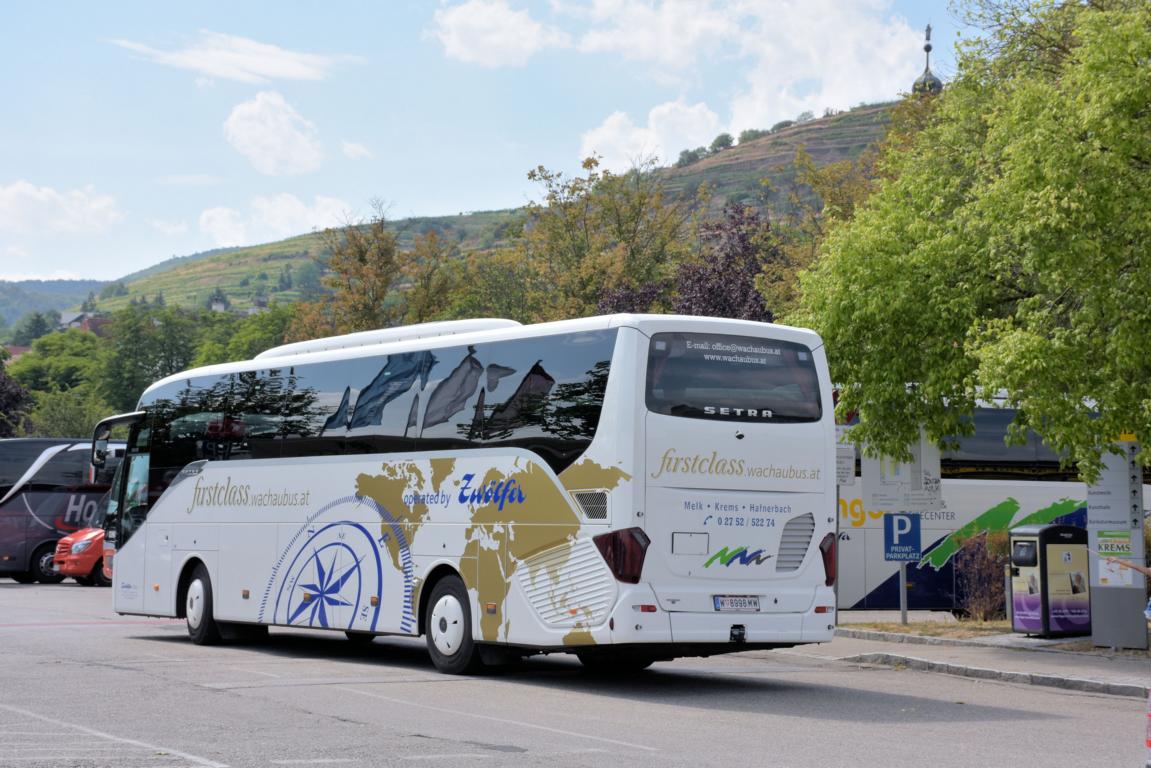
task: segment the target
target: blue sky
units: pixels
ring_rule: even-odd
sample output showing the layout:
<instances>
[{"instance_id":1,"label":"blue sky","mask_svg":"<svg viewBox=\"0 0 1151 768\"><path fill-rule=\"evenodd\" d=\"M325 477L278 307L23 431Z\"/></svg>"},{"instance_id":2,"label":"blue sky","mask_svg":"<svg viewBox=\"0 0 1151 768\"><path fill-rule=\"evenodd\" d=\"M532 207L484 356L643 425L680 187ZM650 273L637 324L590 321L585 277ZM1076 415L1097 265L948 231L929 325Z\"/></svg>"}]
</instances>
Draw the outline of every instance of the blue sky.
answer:
<instances>
[{"instance_id":1,"label":"blue sky","mask_svg":"<svg viewBox=\"0 0 1151 768\"><path fill-rule=\"evenodd\" d=\"M895 99L923 69L923 27L933 25L932 69L946 80L953 72L957 25L943 0L491 0L300 2L30 2L6 4L0 32L0 87L6 103L0 126L0 279L57 278L113 279L169 258L220 246L265 242L364 217L379 199L392 219L522 206L539 192L525 177L537 165L571 173L593 151L613 170L652 155L669 164L682 149L708 144L718 133L765 127L808 111Z\"/></svg>"}]
</instances>

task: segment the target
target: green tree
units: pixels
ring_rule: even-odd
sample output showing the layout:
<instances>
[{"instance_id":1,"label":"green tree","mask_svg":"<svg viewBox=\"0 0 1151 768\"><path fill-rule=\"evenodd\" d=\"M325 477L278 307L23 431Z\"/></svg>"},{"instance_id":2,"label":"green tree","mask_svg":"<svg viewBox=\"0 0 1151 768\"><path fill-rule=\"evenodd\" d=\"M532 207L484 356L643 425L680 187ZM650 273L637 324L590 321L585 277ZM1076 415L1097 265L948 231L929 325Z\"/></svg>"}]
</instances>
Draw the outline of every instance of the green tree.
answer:
<instances>
[{"instance_id":1,"label":"green tree","mask_svg":"<svg viewBox=\"0 0 1151 768\"><path fill-rule=\"evenodd\" d=\"M5 363L8 358L8 352L0 345L0 438L14 437L23 433L27 418L27 410L30 405L30 397L26 390L13 378L6 372Z\"/></svg>"},{"instance_id":2,"label":"green tree","mask_svg":"<svg viewBox=\"0 0 1151 768\"><path fill-rule=\"evenodd\" d=\"M674 167L681 168L686 167L697 162L707 154L707 150L701 147L693 150L686 149L681 151L676 163Z\"/></svg>"},{"instance_id":3,"label":"green tree","mask_svg":"<svg viewBox=\"0 0 1151 768\"><path fill-rule=\"evenodd\" d=\"M294 282L296 288L299 292L302 300L310 301L315 299L324 293L324 287L322 281L322 269L320 265L314 262L306 262L296 270Z\"/></svg>"},{"instance_id":4,"label":"green tree","mask_svg":"<svg viewBox=\"0 0 1151 768\"><path fill-rule=\"evenodd\" d=\"M506 249L468 255L463 268L463 275L450 299L450 316L457 318L490 317L508 318L522 322L530 322L534 315L534 308L524 287L535 279L533 270L520 249Z\"/></svg>"},{"instance_id":5,"label":"green tree","mask_svg":"<svg viewBox=\"0 0 1151 768\"><path fill-rule=\"evenodd\" d=\"M88 385L83 385L67 391L43 391L33 393L34 405L29 415L31 424L26 431L27 436L44 437L87 437L91 435L94 427L101 419L113 413L114 409L107 403Z\"/></svg>"},{"instance_id":6,"label":"green tree","mask_svg":"<svg viewBox=\"0 0 1151 768\"><path fill-rule=\"evenodd\" d=\"M710 145L709 148L710 153L714 154L730 148L735 144L732 135L725 132L717 135Z\"/></svg>"},{"instance_id":7,"label":"green tree","mask_svg":"<svg viewBox=\"0 0 1151 768\"><path fill-rule=\"evenodd\" d=\"M404 314L404 308L395 293L402 281L401 260L395 236L388 226L382 205L377 204L373 215L364 222L339 228L329 228L320 233L327 255L328 272L321 281L333 293L330 297L299 303L289 333L292 340L308 339L388 327L399 324Z\"/></svg>"},{"instance_id":8,"label":"green tree","mask_svg":"<svg viewBox=\"0 0 1151 768\"><path fill-rule=\"evenodd\" d=\"M104 359L96 386L98 392L115 410L126 411L134 408L140 396L147 387L159 379L188 368L195 353L197 334L195 317L172 307L130 307L115 314L110 325L111 348Z\"/></svg>"},{"instance_id":9,"label":"green tree","mask_svg":"<svg viewBox=\"0 0 1151 768\"><path fill-rule=\"evenodd\" d=\"M8 366L8 373L26 389L33 392L54 391L67 391L95 379L108 344L93 333L76 329L67 329L61 332L48 334L35 340L30 351Z\"/></svg>"},{"instance_id":10,"label":"green tree","mask_svg":"<svg viewBox=\"0 0 1151 768\"><path fill-rule=\"evenodd\" d=\"M226 347L226 360L247 360L270 348L284 343L287 330L293 318L292 310L289 305L272 303L266 311L245 318L238 323Z\"/></svg>"},{"instance_id":11,"label":"green tree","mask_svg":"<svg viewBox=\"0 0 1151 768\"><path fill-rule=\"evenodd\" d=\"M1146 302L1151 286L1151 8L1144 1L1100 0L1090 3L980 3L972 7L990 25L985 36L961 50L957 78L944 90L925 129L882 161L884 181L850 223L830 233L814 271L804 278L804 315L824 335L844 409L861 411L857 436L873 450L902 455L922 423L937 440L969 429L963 419L982 395L1001 392L1017 411L1014 437L1030 426L1092 478L1103 454L1122 432L1135 432L1144 442L1143 460L1151 459L1151 303Z\"/></svg>"},{"instance_id":12,"label":"green tree","mask_svg":"<svg viewBox=\"0 0 1151 768\"><path fill-rule=\"evenodd\" d=\"M604 289L641 286L667 279L696 244L693 229L697 200L676 198L667 193L652 161L620 174L600 170L597 158L589 158L582 163L587 176L569 178L538 166L528 177L544 187L544 200L528 206L529 223L517 244L530 270L522 289L527 292L531 319L542 320L585 316L594 313Z\"/></svg>"},{"instance_id":13,"label":"green tree","mask_svg":"<svg viewBox=\"0 0 1151 768\"><path fill-rule=\"evenodd\" d=\"M55 312L31 312L20 318L13 327L11 332L12 344L18 346L30 346L35 340L44 336L55 329L59 321L59 314Z\"/></svg>"},{"instance_id":14,"label":"green tree","mask_svg":"<svg viewBox=\"0 0 1151 768\"><path fill-rule=\"evenodd\" d=\"M425 234L417 235L412 250L404 255L403 271L406 284L404 299L405 309L404 322L409 324L426 322L444 316L448 310L450 298L459 274L459 259L458 246L453 242L446 240L434 229Z\"/></svg>"},{"instance_id":15,"label":"green tree","mask_svg":"<svg viewBox=\"0 0 1151 768\"><path fill-rule=\"evenodd\" d=\"M213 312L200 308L188 312L196 330L192 366L201 366L227 362L235 359L228 355L228 346L242 321L239 317L231 313Z\"/></svg>"}]
</instances>

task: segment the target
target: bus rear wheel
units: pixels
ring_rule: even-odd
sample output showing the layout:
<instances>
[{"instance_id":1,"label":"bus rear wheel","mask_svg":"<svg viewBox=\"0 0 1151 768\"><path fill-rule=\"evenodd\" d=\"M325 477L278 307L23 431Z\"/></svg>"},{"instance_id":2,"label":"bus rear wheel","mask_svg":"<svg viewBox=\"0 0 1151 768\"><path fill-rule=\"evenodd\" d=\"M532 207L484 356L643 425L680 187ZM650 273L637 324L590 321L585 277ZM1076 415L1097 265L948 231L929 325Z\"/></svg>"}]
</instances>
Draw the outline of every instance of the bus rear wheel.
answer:
<instances>
[{"instance_id":1,"label":"bus rear wheel","mask_svg":"<svg viewBox=\"0 0 1151 768\"><path fill-rule=\"evenodd\" d=\"M425 610L425 627L428 652L435 667L441 672L448 674L462 674L477 671L481 665L478 650L473 639L468 594L462 581L457 576L447 576L435 584Z\"/></svg>"},{"instance_id":2,"label":"bus rear wheel","mask_svg":"<svg viewBox=\"0 0 1151 768\"><path fill-rule=\"evenodd\" d=\"M193 572L185 593L185 614L188 632L191 639L196 645L211 645L219 643L221 636L219 627L214 618L211 581L206 568L203 564L198 564Z\"/></svg>"},{"instance_id":3,"label":"bus rear wheel","mask_svg":"<svg viewBox=\"0 0 1151 768\"><path fill-rule=\"evenodd\" d=\"M53 584L62 582L65 576L55 572L53 563L56 545L52 543L42 545L34 552L31 563L31 573L35 580L47 584Z\"/></svg>"}]
</instances>

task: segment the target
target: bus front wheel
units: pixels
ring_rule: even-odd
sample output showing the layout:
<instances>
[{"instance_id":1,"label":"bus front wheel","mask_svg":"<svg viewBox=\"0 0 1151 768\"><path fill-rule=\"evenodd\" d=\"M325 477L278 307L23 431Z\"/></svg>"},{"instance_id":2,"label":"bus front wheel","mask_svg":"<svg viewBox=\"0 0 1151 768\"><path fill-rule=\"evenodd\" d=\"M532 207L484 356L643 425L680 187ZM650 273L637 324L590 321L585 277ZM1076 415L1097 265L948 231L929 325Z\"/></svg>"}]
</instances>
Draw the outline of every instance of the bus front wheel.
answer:
<instances>
[{"instance_id":1,"label":"bus front wheel","mask_svg":"<svg viewBox=\"0 0 1151 768\"><path fill-rule=\"evenodd\" d=\"M37 549L33 555L31 563L31 573L38 582L46 584L53 584L62 582L65 576L55 572L53 563L56 545L52 543L43 545Z\"/></svg>"},{"instance_id":2,"label":"bus front wheel","mask_svg":"<svg viewBox=\"0 0 1151 768\"><path fill-rule=\"evenodd\" d=\"M479 653L472 636L471 620L468 595L463 583L457 576L447 576L435 584L425 610L425 626L427 647L433 663L439 671L449 674L463 674L477 670L480 665Z\"/></svg>"},{"instance_id":3,"label":"bus front wheel","mask_svg":"<svg viewBox=\"0 0 1151 768\"><path fill-rule=\"evenodd\" d=\"M196 645L212 645L218 643L221 638L219 627L214 619L211 581L205 566L199 563L195 568L185 594L185 613L188 632L191 639Z\"/></svg>"}]
</instances>

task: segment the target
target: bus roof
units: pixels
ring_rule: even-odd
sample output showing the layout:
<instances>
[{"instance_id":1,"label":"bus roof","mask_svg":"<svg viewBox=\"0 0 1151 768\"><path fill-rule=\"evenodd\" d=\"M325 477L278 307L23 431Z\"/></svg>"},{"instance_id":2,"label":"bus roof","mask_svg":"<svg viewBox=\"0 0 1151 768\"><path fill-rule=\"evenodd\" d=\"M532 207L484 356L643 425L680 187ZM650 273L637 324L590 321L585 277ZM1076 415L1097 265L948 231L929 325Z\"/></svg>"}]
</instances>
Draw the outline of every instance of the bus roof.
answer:
<instances>
[{"instance_id":1,"label":"bus roof","mask_svg":"<svg viewBox=\"0 0 1151 768\"><path fill-rule=\"evenodd\" d=\"M298 364L325 362L489 342L629 327L647 334L679 328L685 331L728 333L750 332L769 326L780 339L807 344L813 350L823 345L815 331L789 326L734 319L679 315L622 313L526 325L511 320L485 319L477 322L492 324L473 331L409 335L396 339L389 336L388 332L419 328L412 326L364 332L300 343L302 351L294 351L294 344L272 348L249 360L219 364L182 371L155 382L145 390L144 395L167 384L189 378L285 367ZM371 343L358 343L373 334L388 340ZM351 343L341 345L340 340L351 338ZM317 342L318 349L306 346Z\"/></svg>"}]
</instances>

